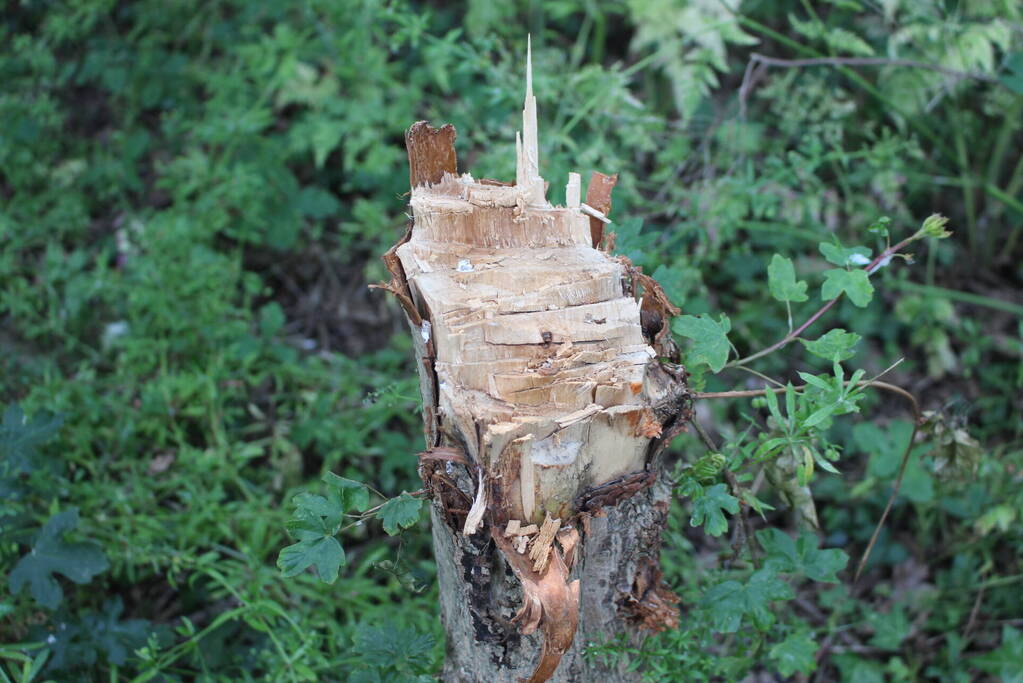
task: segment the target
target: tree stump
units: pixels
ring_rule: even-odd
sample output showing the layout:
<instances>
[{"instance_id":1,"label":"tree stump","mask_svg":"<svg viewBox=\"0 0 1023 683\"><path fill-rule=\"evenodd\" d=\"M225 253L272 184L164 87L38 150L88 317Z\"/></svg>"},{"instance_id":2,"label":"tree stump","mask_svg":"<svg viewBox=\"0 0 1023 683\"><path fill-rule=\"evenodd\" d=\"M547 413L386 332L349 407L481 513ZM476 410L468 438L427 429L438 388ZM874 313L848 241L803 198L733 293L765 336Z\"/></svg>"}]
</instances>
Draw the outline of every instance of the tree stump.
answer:
<instances>
[{"instance_id":1,"label":"tree stump","mask_svg":"<svg viewBox=\"0 0 1023 683\"><path fill-rule=\"evenodd\" d=\"M540 175L536 111L528 54L526 92L514 185L457 174L454 127L416 123L407 131L413 224L407 236L384 257L394 279L385 286L399 297L412 328L422 389L428 450L420 456L420 473L432 497L433 534L447 643L444 681L633 681L637 676L583 658L584 645L624 634L635 643L645 631L677 625L674 595L660 584L659 549L671 491L659 478L659 452L685 424L691 401L668 331L669 316L677 313L654 282L624 259L600 250L615 177L595 174L582 204L579 173L568 174L565 207L552 206L546 199L547 184Z\"/></svg>"}]
</instances>

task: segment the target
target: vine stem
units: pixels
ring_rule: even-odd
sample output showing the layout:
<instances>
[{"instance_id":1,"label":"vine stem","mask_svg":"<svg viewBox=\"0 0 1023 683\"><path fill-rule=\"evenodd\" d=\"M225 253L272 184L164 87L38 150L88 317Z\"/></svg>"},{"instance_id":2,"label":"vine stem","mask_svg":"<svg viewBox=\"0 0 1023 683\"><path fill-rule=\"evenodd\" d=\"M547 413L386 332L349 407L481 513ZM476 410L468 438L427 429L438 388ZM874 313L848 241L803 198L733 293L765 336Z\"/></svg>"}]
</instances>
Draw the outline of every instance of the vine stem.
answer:
<instances>
[{"instance_id":1,"label":"vine stem","mask_svg":"<svg viewBox=\"0 0 1023 683\"><path fill-rule=\"evenodd\" d=\"M784 347L799 337L802 333L831 309L844 294L844 292L827 302L808 319L777 342L749 356L731 362L725 365L726 368L743 366L755 360L770 354ZM870 275L888 261L902 249L919 237L916 233L893 246L890 246L880 253L876 258L863 268Z\"/></svg>"},{"instance_id":2,"label":"vine stem","mask_svg":"<svg viewBox=\"0 0 1023 683\"><path fill-rule=\"evenodd\" d=\"M357 515L357 520L341 528L336 532L339 534L361 524L366 520L374 516L388 501L372 507ZM419 489L407 495L415 497L426 495L427 489ZM385 498L386 496L381 496Z\"/></svg>"},{"instance_id":3,"label":"vine stem","mask_svg":"<svg viewBox=\"0 0 1023 683\"><path fill-rule=\"evenodd\" d=\"M715 392L697 392L693 394L694 399L743 398L750 398L763 396L769 392L777 394L784 393L788 387L773 387L764 389ZM917 401L913 394L899 386L876 380L864 380L856 383L856 387L874 387L900 395L913 405L914 414L919 415L919 409ZM806 388L806 384L792 386L795 391L800 391Z\"/></svg>"},{"instance_id":4,"label":"vine stem","mask_svg":"<svg viewBox=\"0 0 1023 683\"><path fill-rule=\"evenodd\" d=\"M902 484L905 472L919 428L923 420L918 401L909 391L895 385L875 380L857 382L857 386L878 388L898 395L910 403L914 417L912 432L902 456L894 485L885 507L859 562L853 580L854 584L858 580L862 573L892 508ZM696 393L693 398L739 398L763 396L768 392L775 393L782 393L787 388L765 388L760 390ZM701 426L692 421L702 439L704 433ZM806 385L792 387L797 390L804 389Z\"/></svg>"}]
</instances>

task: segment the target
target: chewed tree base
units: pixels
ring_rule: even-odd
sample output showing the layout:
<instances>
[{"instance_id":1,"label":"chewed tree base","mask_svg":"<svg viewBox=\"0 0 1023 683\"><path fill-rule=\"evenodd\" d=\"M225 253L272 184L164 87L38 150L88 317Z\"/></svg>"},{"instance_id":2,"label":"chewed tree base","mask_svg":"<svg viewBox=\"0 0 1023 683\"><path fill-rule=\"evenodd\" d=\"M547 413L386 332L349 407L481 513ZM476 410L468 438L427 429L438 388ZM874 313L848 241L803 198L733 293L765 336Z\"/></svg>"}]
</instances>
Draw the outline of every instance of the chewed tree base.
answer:
<instances>
[{"instance_id":1,"label":"chewed tree base","mask_svg":"<svg viewBox=\"0 0 1023 683\"><path fill-rule=\"evenodd\" d=\"M593 173L583 202L580 174L569 173L565 206L553 206L546 198L547 182L539 175L536 106L528 72L515 184L458 174L454 127L416 123L407 131L413 224L407 236L384 257L393 279L385 287L397 295L405 310L413 338L422 391L427 450L420 455L420 475L434 503L434 539L449 652L445 681L635 680L623 670L608 672L582 656L586 645L677 623L674 595L660 586L659 545L667 509L667 487L657 485L660 453L686 421L692 400L667 325L675 310L658 285L625 258L612 255L603 234L616 177Z\"/></svg>"}]
</instances>

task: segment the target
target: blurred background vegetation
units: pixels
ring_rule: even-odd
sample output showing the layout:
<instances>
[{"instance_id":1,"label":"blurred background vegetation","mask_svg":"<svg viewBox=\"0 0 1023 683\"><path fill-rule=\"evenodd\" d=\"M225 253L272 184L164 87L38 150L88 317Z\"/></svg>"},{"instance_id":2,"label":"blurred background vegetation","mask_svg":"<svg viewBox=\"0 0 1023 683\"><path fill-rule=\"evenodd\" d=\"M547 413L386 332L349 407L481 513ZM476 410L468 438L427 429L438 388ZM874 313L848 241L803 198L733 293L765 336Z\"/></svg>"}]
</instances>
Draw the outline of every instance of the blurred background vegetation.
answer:
<instances>
[{"instance_id":1,"label":"blurred background vegetation","mask_svg":"<svg viewBox=\"0 0 1023 683\"><path fill-rule=\"evenodd\" d=\"M854 244L880 216L890 216L893 235L912 232L933 211L950 216L955 238L919 247L912 266L894 265L875 276L878 295L866 310L840 302L825 321L864 335L856 362L872 375L905 357L888 379L914 392L927 410L943 411L953 453L966 428L984 445L978 466L947 475L927 450L917 455L863 580L826 586L795 584L795 598L773 608L774 620L718 635L700 596L731 575L728 542L687 527L686 501L675 504L664 556L667 578L682 597L683 625L635 650L594 643L594 657L627 657L655 680L935 680L1022 680L1023 342L1023 6L1015 0L554 0L549 2L201 1L10 1L0 15L0 401L6 407L0 434L0 680L429 680L444 655L427 524L392 539L371 523L346 532L348 563L333 586L306 574L286 581L275 566L291 497L329 471L371 484L386 497L417 488L414 454L423 446L411 346L397 306L366 284L384 278L379 256L404 231L408 181L402 131L419 118L457 126L460 164L478 177L512 178L526 31L532 32L544 176L563 179L569 170L621 172L613 210L619 250L657 277L684 312L731 315L733 341L744 356L785 335L788 321L766 291L766 263L778 251L811 275L825 267L815 245L836 236ZM826 543L859 557L890 492L908 417L898 400L872 396L864 415L832 430L846 449L840 469L813 482ZM701 417L725 438L744 429L749 404L701 405ZM753 53L784 60L862 57L866 64L763 64ZM776 353L757 368L787 378L803 364ZM745 386L746 375L701 378L710 390ZM786 526L785 506L766 492L777 508L756 526ZM683 437L671 457L685 463L703 450Z\"/></svg>"}]
</instances>

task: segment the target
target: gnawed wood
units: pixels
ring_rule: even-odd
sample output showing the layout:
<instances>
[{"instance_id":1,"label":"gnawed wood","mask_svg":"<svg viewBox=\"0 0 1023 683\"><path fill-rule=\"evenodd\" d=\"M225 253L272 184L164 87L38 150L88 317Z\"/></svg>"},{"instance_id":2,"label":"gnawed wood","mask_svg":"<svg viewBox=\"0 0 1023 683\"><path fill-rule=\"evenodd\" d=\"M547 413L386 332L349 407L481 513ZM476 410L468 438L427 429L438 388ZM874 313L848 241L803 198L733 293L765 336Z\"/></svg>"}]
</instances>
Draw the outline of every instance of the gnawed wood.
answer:
<instances>
[{"instance_id":1,"label":"gnawed wood","mask_svg":"<svg viewBox=\"0 0 1023 683\"><path fill-rule=\"evenodd\" d=\"M533 570L539 573L543 573L546 568L552 550L555 537L561 525L561 520L548 515L540 529L538 535L532 541L532 545L529 555L530 559L533 560Z\"/></svg>"},{"instance_id":2,"label":"gnawed wood","mask_svg":"<svg viewBox=\"0 0 1023 683\"><path fill-rule=\"evenodd\" d=\"M394 291L408 314L420 371L429 451L421 457L420 471L434 500L434 535L445 624L449 631L449 666L444 680L507 680L481 668L462 629L471 628L471 640L503 651L488 650L508 670L523 671L518 638L544 636L529 682L572 680L595 668L576 654L564 673L554 671L571 646L581 617L593 632L607 635L629 615L617 612L629 597L594 585L592 594L569 576L574 567L592 583L603 573L616 575L616 586L632 586L640 557L656 557L664 511L652 510L653 459L678 421L670 407L685 406L685 376L660 364L668 319L677 312L653 281L625 261L599 251L617 177L595 173L582 203L579 174L569 174L565 207L552 206L546 199L547 183L539 173L539 144L531 74L527 76L522 132L516 139L517 168L514 186L457 174L453 128L417 123L408 132L413 229L386 258ZM511 624L496 596L503 566L520 580L522 596ZM642 499L631 518L613 512L633 498ZM615 549L607 559L589 548L590 541ZM451 602L445 592L465 593L469 602ZM488 537L501 556L488 556ZM621 567L605 564L619 558Z\"/></svg>"}]
</instances>

